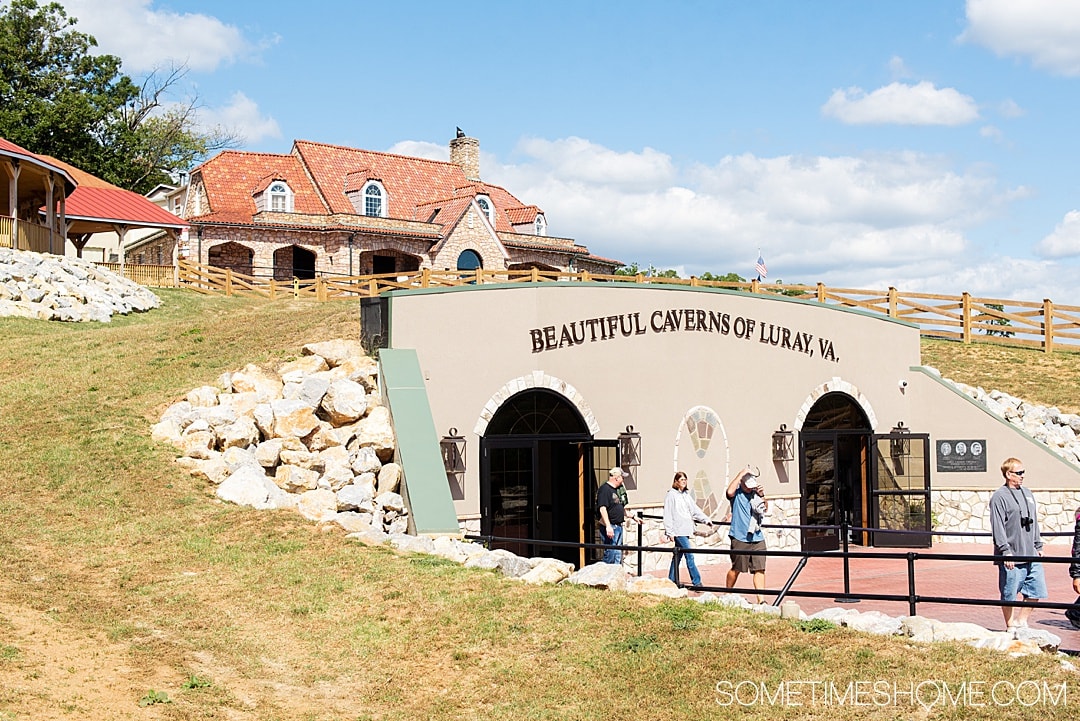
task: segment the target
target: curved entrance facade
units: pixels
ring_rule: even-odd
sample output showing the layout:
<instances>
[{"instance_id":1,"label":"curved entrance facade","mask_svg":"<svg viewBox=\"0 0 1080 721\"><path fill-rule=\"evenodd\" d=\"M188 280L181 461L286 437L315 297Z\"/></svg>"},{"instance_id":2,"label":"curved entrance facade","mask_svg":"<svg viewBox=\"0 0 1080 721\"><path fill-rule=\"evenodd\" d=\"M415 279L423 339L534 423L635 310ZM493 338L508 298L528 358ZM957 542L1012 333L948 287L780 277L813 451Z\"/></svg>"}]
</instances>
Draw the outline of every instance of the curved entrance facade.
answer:
<instances>
[{"instance_id":1,"label":"curved entrance facade","mask_svg":"<svg viewBox=\"0 0 1080 721\"><path fill-rule=\"evenodd\" d=\"M996 465L1007 456L1023 457L1035 492L1080 494L1080 471L920 366L919 327L900 320L809 300L696 287L594 282L489 284L395 291L361 309L381 312L388 331L365 317L361 327L377 329L389 348L414 351L421 384L408 390L425 394L436 441L453 429L469 429L461 440L464 459L457 493L446 495L462 531L498 536L525 555L554 555L580 565L593 557L579 548L544 548L552 542L589 543L597 540L592 508L596 489L619 459L619 436L630 436L629 510L657 516L676 469L689 473L700 505L719 521L728 510L724 490L733 473L747 463L759 467L774 521L794 529L766 537L770 548L837 548L843 543L908 546L929 544L931 509L942 517L940 490L980 499L1002 483ZM650 517L644 531L646 545L661 545L662 525ZM406 486L447 481L440 478L411 478L404 466ZM980 450L958 458L960 448Z\"/></svg>"}]
</instances>

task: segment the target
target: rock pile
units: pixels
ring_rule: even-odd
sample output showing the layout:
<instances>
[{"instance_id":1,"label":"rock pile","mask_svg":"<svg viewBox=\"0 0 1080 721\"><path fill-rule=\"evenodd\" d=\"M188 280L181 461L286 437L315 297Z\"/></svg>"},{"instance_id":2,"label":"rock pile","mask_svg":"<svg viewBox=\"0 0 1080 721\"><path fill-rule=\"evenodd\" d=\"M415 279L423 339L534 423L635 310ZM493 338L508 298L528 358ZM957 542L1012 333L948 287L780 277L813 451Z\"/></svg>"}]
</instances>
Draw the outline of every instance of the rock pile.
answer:
<instances>
[{"instance_id":1,"label":"rock pile","mask_svg":"<svg viewBox=\"0 0 1080 721\"><path fill-rule=\"evenodd\" d=\"M152 430L154 439L173 443L183 454L176 460L193 474L215 484L218 498L256 508L294 508L311 521L336 523L349 532L374 531L403 534L409 527L409 514L399 490L402 469L393 461L396 442L387 407L383 406L377 386L377 366L356 341L336 340L302 346L302 356L271 371L251 363L240 371L222 374L216 385L195 388L182 400L169 407Z\"/></svg>"},{"instance_id":2,"label":"rock pile","mask_svg":"<svg viewBox=\"0 0 1080 721\"><path fill-rule=\"evenodd\" d=\"M0 248L0 316L14 316L45 320L110 322L112 315L146 311L160 306L161 300L145 287L82 259Z\"/></svg>"},{"instance_id":3,"label":"rock pile","mask_svg":"<svg viewBox=\"0 0 1080 721\"><path fill-rule=\"evenodd\" d=\"M992 413L1008 422L1036 440L1047 445L1050 449L1070 463L1080 465L1080 415L1061 412L1058 408L1037 405L997 390L986 392L983 388L971 386L942 377L944 381L987 408ZM941 377L936 369L928 367L930 371Z\"/></svg>"}]
</instances>

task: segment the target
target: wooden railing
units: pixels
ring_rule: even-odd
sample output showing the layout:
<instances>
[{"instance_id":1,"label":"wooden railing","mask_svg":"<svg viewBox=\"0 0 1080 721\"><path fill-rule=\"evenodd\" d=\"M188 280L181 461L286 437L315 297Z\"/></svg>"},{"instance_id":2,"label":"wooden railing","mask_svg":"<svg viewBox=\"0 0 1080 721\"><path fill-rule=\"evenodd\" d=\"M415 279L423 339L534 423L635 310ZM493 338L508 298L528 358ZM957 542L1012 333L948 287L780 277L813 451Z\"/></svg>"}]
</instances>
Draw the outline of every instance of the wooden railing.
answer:
<instances>
[{"instance_id":1,"label":"wooden railing","mask_svg":"<svg viewBox=\"0 0 1080 721\"><path fill-rule=\"evenodd\" d=\"M227 269L205 266L181 260L177 270L178 286L206 293L245 294L273 299L286 297L311 298L321 301L376 296L392 290L522 282L587 282L591 281L729 289L753 293L776 294L822 304L858 309L914 323L921 329L922 336L1043 349L1047 354L1056 350L1080 351L1080 306L1056 305L1048 299L1039 302L974 297L967 293L952 295L901 292L892 287L885 291L828 287L821 283L814 285L765 284L757 281L743 282L705 281L694 277L687 279L595 274L584 271L575 273L537 270L506 270L442 271L427 269L411 272L353 276L322 276L312 279L284 281L250 276Z\"/></svg>"},{"instance_id":2,"label":"wooden railing","mask_svg":"<svg viewBox=\"0 0 1080 721\"><path fill-rule=\"evenodd\" d=\"M4 247L41 253L50 253L50 232L48 227L24 220L19 220L16 224L12 217L0 216L0 247ZM57 240L59 244L62 240L58 234ZM17 229L13 234L13 228Z\"/></svg>"},{"instance_id":3,"label":"wooden railing","mask_svg":"<svg viewBox=\"0 0 1080 721\"><path fill-rule=\"evenodd\" d=\"M131 264L125 263L123 267L123 276L141 285L152 287L175 287L179 285L177 269L174 265ZM120 275L121 269L120 263L95 262L96 266L107 269Z\"/></svg>"}]
</instances>

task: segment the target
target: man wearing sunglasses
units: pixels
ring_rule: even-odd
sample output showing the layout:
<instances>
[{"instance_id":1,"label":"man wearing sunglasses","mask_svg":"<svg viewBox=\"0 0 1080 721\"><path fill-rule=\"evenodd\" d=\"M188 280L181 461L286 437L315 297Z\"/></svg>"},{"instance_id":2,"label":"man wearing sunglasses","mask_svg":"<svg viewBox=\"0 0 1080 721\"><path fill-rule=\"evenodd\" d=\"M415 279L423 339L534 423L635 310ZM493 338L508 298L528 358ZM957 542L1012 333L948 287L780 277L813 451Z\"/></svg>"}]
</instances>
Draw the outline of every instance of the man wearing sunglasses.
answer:
<instances>
[{"instance_id":1,"label":"man wearing sunglasses","mask_svg":"<svg viewBox=\"0 0 1080 721\"><path fill-rule=\"evenodd\" d=\"M1000 467L1005 481L992 495L989 508L995 556L1042 556L1043 545L1038 523L1035 499L1029 490L1023 487L1025 470L1020 459L1009 457ZM1017 562L1001 560L996 562L1001 601L1016 601L1018 594L1027 602L1048 597L1042 564L1038 562ZM1011 632L1026 626L1033 607L1002 606L1007 631Z\"/></svg>"}]
</instances>

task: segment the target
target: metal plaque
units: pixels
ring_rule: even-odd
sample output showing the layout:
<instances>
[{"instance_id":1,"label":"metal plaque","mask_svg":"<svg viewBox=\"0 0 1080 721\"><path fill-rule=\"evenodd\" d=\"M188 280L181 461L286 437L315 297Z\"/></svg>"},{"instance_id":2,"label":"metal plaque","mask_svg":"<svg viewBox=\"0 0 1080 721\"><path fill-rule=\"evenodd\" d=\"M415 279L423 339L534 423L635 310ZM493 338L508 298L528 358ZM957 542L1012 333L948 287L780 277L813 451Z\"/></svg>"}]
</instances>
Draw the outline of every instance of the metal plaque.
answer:
<instances>
[{"instance_id":1,"label":"metal plaque","mask_svg":"<svg viewBox=\"0 0 1080 721\"><path fill-rule=\"evenodd\" d=\"M962 440L936 440L936 471L941 472L985 472L987 468L986 460L987 452L985 439L966 439Z\"/></svg>"}]
</instances>

